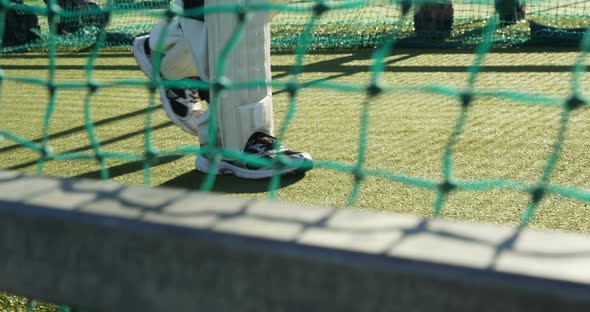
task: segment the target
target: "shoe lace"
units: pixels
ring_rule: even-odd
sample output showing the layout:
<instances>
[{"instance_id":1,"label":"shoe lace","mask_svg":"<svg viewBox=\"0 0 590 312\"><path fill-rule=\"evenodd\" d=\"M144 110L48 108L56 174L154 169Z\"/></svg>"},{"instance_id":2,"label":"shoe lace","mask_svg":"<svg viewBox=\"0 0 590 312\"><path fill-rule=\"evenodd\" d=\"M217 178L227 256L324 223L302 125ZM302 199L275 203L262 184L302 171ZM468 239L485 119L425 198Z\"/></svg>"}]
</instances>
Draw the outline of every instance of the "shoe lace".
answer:
<instances>
[{"instance_id":1,"label":"shoe lace","mask_svg":"<svg viewBox=\"0 0 590 312\"><path fill-rule=\"evenodd\" d=\"M168 95L170 98L175 100L191 108L192 108L193 104L196 104L200 99L199 94L197 89L169 89Z\"/></svg>"},{"instance_id":2,"label":"shoe lace","mask_svg":"<svg viewBox=\"0 0 590 312\"><path fill-rule=\"evenodd\" d=\"M270 135L260 132L255 134L256 136L254 137L255 141L249 144L249 149L256 150L261 153L265 153L271 152L278 153L287 150L281 145L275 146L277 139Z\"/></svg>"},{"instance_id":3,"label":"shoe lace","mask_svg":"<svg viewBox=\"0 0 590 312\"><path fill-rule=\"evenodd\" d=\"M185 94L188 99L191 103L197 103L200 99L199 94L197 89L186 89L185 92Z\"/></svg>"},{"instance_id":4,"label":"shoe lace","mask_svg":"<svg viewBox=\"0 0 590 312\"><path fill-rule=\"evenodd\" d=\"M192 112L197 112L201 110L201 106L199 102L199 95L197 89L181 89L171 88L166 90L166 95L169 100L170 105L174 113L180 117L185 118ZM196 118L201 117L197 116Z\"/></svg>"},{"instance_id":5,"label":"shoe lace","mask_svg":"<svg viewBox=\"0 0 590 312\"><path fill-rule=\"evenodd\" d=\"M184 94L185 96L183 98L186 102L187 100L189 104L193 104L197 103L200 98L197 89L184 89Z\"/></svg>"}]
</instances>

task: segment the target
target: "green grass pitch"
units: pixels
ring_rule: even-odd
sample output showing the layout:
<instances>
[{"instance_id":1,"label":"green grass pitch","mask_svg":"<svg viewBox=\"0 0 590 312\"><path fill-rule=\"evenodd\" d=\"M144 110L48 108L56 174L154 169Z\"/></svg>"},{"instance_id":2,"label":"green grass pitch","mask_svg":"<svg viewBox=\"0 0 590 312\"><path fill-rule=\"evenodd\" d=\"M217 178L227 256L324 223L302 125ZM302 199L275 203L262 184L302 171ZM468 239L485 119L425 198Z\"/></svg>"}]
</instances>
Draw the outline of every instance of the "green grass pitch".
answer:
<instances>
[{"instance_id":1,"label":"green grass pitch","mask_svg":"<svg viewBox=\"0 0 590 312\"><path fill-rule=\"evenodd\" d=\"M277 196L279 200L304 204L342 207L346 205L353 185L353 176L348 172L335 170L322 165L333 162L354 166L357 156L362 104L366 97L364 90L371 78L372 50L308 54L304 60L304 72L296 78L306 86L297 94L297 113L283 141L291 149L309 151L320 166L303 176L283 177ZM520 103L496 97L477 97L471 107L464 130L455 147L453 174L460 180L506 179L531 183L538 181L556 140L560 119L561 106ZM370 102L367 150L365 169L383 170L432 181L442 180L442 157L460 112L458 99L438 94L417 91L413 92L385 92ZM487 55L475 85L476 91L510 91L564 98L569 95L572 77L571 68L580 52L561 50L512 49L495 51ZM145 86L101 88L92 98L92 116L102 151L143 153L146 111L150 97ZM476 55L467 51L406 50L400 49L387 58L382 79L384 86L404 88L434 85L460 89L466 86L469 68ZM530 198L529 193L503 189L451 192L442 211L442 217L472 221L517 224ZM39 143L48 95L47 87L4 79L0 93L0 129ZM354 208L432 216L436 192L378 177L367 177L361 185L359 200L354 204ZM49 144L55 153L92 151L84 124L83 106L86 89L60 89L49 130ZM590 137L589 110L584 107L572 113L563 150L550 183L583 189L590 188L588 144ZM590 232L588 203L553 195L545 196L531 227ZM205 176L193 170L194 156L171 155L161 158L152 170L151 185L199 189ZM129 51L107 52L102 53L96 61L92 78L102 83L143 78ZM175 150L183 146L198 144L197 140L174 126L159 105L152 117L152 144L161 151ZM48 79L48 56L41 54L7 54L1 59L5 77ZM4 138L0 143L0 168L35 173L39 154ZM43 175L100 179L99 165L93 160L56 160L45 163ZM247 181L220 175L212 191L253 198L268 198L269 181ZM57 60L56 82L85 81L87 54L59 54ZM143 184L143 162L107 160L112 181L128 184ZM274 82L287 81L296 56L289 54L276 54L272 56ZM279 128L288 108L288 94L284 89L274 88L275 124Z\"/></svg>"}]
</instances>

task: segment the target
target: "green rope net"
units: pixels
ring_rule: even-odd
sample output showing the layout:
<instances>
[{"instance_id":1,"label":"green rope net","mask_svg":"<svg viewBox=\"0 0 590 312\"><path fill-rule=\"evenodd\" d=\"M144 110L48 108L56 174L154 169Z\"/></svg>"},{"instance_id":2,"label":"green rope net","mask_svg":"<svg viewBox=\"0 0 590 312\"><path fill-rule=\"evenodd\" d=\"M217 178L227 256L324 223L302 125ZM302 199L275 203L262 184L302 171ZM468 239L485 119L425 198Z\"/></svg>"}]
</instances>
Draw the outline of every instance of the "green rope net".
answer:
<instances>
[{"instance_id":1,"label":"green rope net","mask_svg":"<svg viewBox=\"0 0 590 312\"><path fill-rule=\"evenodd\" d=\"M581 86L586 67L585 58L590 46L590 37L584 29L590 20L590 9L585 1L413 1L406 0L322 1L302 0L293 2L248 6L248 1L222 8L240 14L256 10L277 10L281 12L272 22L272 50L293 52L296 56L289 81L273 82L273 88L288 90L289 98L287 113L278 128L277 137L282 140L295 115L299 91L306 87L297 78L303 71L303 57L312 50L355 49L370 48L373 52L370 80L354 86L319 82L316 86L337 91L353 91L366 93L362 106L356 160L351 164L330 160L316 160L313 166L348 173L355 179L346 204L351 207L358 201L363 183L368 177L376 177L436 192L433 208L435 215L440 215L450 192L496 189L510 189L530 194L529 204L522 215L521 225L525 226L532 220L542 199L549 193L590 202L590 192L583 189L551 184L550 179L559 159L572 111L586 105ZM167 1L111 1L76 7L59 6L60 0L26 3L0 0L0 37L4 36L0 56L23 51L42 51L48 54L49 72L47 79L8 76L0 68L0 93L3 84L8 81L45 86L49 95L43 125L43 139L39 142L27 140L15 133L3 130L0 122L0 137L38 153L37 170L42 175L45 163L51 160L94 159L99 164L102 179L110 178L106 160L113 159L142 162L144 167L144 182L150 184L152 165L170 155L206 154L213 159L227 157L243 161L249 160L242 154L213 147L189 146L167 151L158 150L152 143L152 115L155 109L156 91L162 86L180 86L169 81L128 80L102 83L94 78L93 70L100 51L106 48L129 48L133 37L148 33L152 25L162 18L188 14ZM492 96L535 105L562 107L559 132L539 180L533 183L501 179L462 181L454 178L454 156L456 144L464 133L474 98ZM376 97L401 92L428 92L455 99L460 111L442 157L442 182L385 170L366 168L366 160L371 104ZM491 49L542 44L579 46L580 55L574 67L570 95L565 101L553 97L517 92L489 92L476 89L475 83L487 54ZM105 151L100 145L92 119L92 101L98 91L115 85L125 87L143 86L150 91L151 97L145 120L146 127L144 149L135 153ZM383 84L382 79L386 58L398 47L454 48L475 49L476 59L468 69L469 79L464 87L429 85L417 87L399 87ZM57 91L63 89L86 89L84 104L85 129L91 146L91 151L54 153L49 142L49 130L58 99ZM85 51L89 54L85 67L85 81L59 82L55 80L57 54L62 51ZM15 25L8 23L9 16L16 14L21 18L35 16L38 26L26 28L31 31L18 38L7 39L7 35L15 33ZM213 85L223 85L218 81L194 83L184 81L182 86L206 89ZM269 183L270 196L275 197L282 177L274 176ZM210 173L200 189L207 192L212 189L216 176ZM206 6L190 14L214 14L219 8ZM240 38L234 35L226 49L230 49ZM223 83L224 88L239 88L231 83ZM216 128L213 121L210 133L215 138ZM215 97L209 107L215 111ZM222 55L219 67L225 66ZM3 104L0 95L0 113Z\"/></svg>"},{"instance_id":2,"label":"green rope net","mask_svg":"<svg viewBox=\"0 0 590 312\"><path fill-rule=\"evenodd\" d=\"M309 49L375 48L387 42L392 36L396 36L396 46L435 47L473 47L483 42L486 27L496 16L500 24L493 37L494 46L516 46L549 42L569 43L574 44L580 40L583 32L574 30L586 26L589 21L587 1L525 0L473 0L469 1L431 0L412 1L408 0L320 1L303 0L267 6L282 11L272 22L272 48L276 51L292 51L303 41ZM39 0L31 0L25 3L20 0L2 0L3 13L23 18L32 15L38 16L38 26L31 30L31 34L13 42L5 41L1 51L48 50L51 36L58 50L89 50L98 40L99 35L104 29L105 35L101 47L130 47L133 37L148 33L153 24L171 12L172 3L166 0L146 1L138 0L94 1L78 1L86 4L67 5L77 0L56 0L51 8ZM53 15L56 31L52 34L49 21ZM298 36L308 27L312 27L306 37ZM317 12L320 7L325 11Z\"/></svg>"}]
</instances>

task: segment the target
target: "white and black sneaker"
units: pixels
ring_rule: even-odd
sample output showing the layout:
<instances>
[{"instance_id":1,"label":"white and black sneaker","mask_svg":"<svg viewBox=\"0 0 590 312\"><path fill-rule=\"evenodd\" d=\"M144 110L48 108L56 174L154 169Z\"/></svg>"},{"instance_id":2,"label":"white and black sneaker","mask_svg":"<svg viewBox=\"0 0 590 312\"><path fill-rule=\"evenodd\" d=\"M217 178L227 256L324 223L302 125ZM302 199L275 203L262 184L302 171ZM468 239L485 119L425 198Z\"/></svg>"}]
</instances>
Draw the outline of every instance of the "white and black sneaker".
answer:
<instances>
[{"instance_id":1,"label":"white and black sneaker","mask_svg":"<svg viewBox=\"0 0 590 312\"><path fill-rule=\"evenodd\" d=\"M198 90L194 89L170 88L162 88L160 91L160 96L164 110L169 118L180 128L190 134L197 136L197 124L198 120L205 112L200 101L201 99Z\"/></svg>"},{"instance_id":2,"label":"white and black sneaker","mask_svg":"<svg viewBox=\"0 0 590 312\"><path fill-rule=\"evenodd\" d=\"M160 88L160 96L163 107L168 117L180 128L190 134L197 136L197 122L199 118L204 112L203 107L200 101L209 101L208 96L208 91L199 91L195 89L183 88ZM133 40L133 52L135 59L141 70L148 78L153 78L151 52L149 45L149 35L137 37ZM189 78L192 79L199 79L197 78Z\"/></svg>"},{"instance_id":3,"label":"white and black sneaker","mask_svg":"<svg viewBox=\"0 0 590 312\"><path fill-rule=\"evenodd\" d=\"M259 179L268 178L273 176L299 172L300 173L310 170L313 166L313 162L311 157L308 153L291 151L283 146L275 146L277 139L267 134L260 132L255 132L249 139L243 152L253 159L260 158L269 161L273 161L279 157L284 157L284 161L278 161L266 166L259 166L242 162L227 160L222 160L217 163L217 170L216 174L230 174L241 178L250 179ZM209 159L202 155L198 155L195 162L196 169L207 174L211 168Z\"/></svg>"}]
</instances>

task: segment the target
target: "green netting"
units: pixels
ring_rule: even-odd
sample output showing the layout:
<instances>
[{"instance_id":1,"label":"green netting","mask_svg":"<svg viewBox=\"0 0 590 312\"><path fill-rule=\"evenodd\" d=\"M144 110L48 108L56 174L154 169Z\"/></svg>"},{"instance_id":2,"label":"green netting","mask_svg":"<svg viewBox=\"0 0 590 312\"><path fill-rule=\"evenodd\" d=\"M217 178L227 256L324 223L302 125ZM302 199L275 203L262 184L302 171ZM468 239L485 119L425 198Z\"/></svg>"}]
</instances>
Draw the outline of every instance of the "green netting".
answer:
<instances>
[{"instance_id":1,"label":"green netting","mask_svg":"<svg viewBox=\"0 0 590 312\"><path fill-rule=\"evenodd\" d=\"M522 216L521 225L528 225L542 200L548 193L590 202L590 192L583 189L551 184L550 179L560 156L572 111L587 104L581 89L582 74L586 71L585 58L590 45L590 37L584 30L590 9L586 9L586 1L526 1L524 15L518 12L518 5L510 4L508 12L500 9L504 2L480 1L453 1L452 29L445 29L448 23L435 16L450 3L443 1L429 11L418 27L416 6L406 1L309 1L251 6L246 2L217 8L208 6L191 13L198 14L213 14L221 9L242 14L250 11L275 9L281 11L273 23L273 49L293 51L296 57L288 82L273 82L273 87L287 90L289 94L288 112L278 128L278 138L282 140L295 115L299 91L306 87L297 78L303 71L303 58L312 49L373 48L373 55L370 80L354 86L319 81L314 87L345 92L365 92L355 162L349 164L328 159L316 160L314 167L349 173L355 180L348 196L348 206L354 205L360 197L362 183L369 177L378 177L438 193L433 204L434 215L440 215L450 192L496 189L510 189L530 194L530 201ZM49 96L43 127L43 138L41 142L30 141L0 128L0 137L39 153L37 164L38 173L42 175L45 163L51 160L96 159L103 179L109 179L108 159L143 162L145 183L150 184L152 164L169 155L201 154L217 160L221 157L253 162L245 155L213 146L203 147L189 146L174 150L160 151L152 143L152 116L155 106L155 91L163 85L174 86L172 81L127 80L103 83L93 78L94 64L102 48L128 47L133 36L145 34L158 19L187 13L165 2L109 2L85 11L61 10L55 0L26 7L2 0L0 20L2 26L9 10L33 12L40 17L39 38L24 45L3 47L4 52L40 49L48 51L49 72L48 79L13 77L0 72L0 82L11 81L46 86ZM502 179L459 181L454 174L454 148L463 133L474 98L488 96L537 105L562 107L559 133L539 180L533 183ZM442 182L390 171L365 167L371 104L376 96L394 95L402 92L428 92L455 99L461 110L445 149L441 164ZM506 47L530 44L561 44L571 44L580 46L580 55L574 68L570 94L565 101L554 97L510 91L480 91L474 87L487 53L495 46ZM384 59L397 47L405 45L427 47L452 47L475 48L476 58L468 70L469 79L463 87L428 85L417 87L398 87L384 83L381 78L385 65ZM143 86L152 92L145 120L146 127L144 150L133 153L104 151L98 141L92 118L92 102L98 90L115 86ZM63 89L85 89L87 94L84 100L85 126L92 151L54 153L49 142L49 131L57 101L57 91ZM56 54L62 49L90 50L85 68L86 80L77 82L56 82ZM85 15L102 17L109 21L103 32L100 22L58 34L60 28L64 29L63 21L74 21ZM184 87L208 88L212 86L230 89L249 87L262 82L253 82L247 86L217 81L194 83L184 81ZM269 184L270 197L275 197L282 177L274 176ZM210 191L217 176L210 173L200 189ZM230 50L241 37L235 35L226 47ZM214 138L217 130L213 118L209 134ZM278 161L287 167L292 164L279 157ZM217 68L223 68L225 64L223 54ZM214 97L209 108L214 112L216 108ZM12 31L0 26L0 34ZM266 161L258 160L255 164L269 165ZM0 96L0 111L3 104Z\"/></svg>"},{"instance_id":2,"label":"green netting","mask_svg":"<svg viewBox=\"0 0 590 312\"><path fill-rule=\"evenodd\" d=\"M367 0L363 1L322 1L328 9L316 18L312 18L318 2L307 0L272 5L281 12L272 22L272 48L277 51L282 50L293 51L302 38L310 49L366 48L379 46L395 35L398 46L441 47L473 47L483 41L485 27L495 18L500 18L500 26L494 31L493 42L495 46L514 46L552 42L576 44L580 39L582 33L573 29L587 26L590 16L586 1L573 0L521 1L525 13L521 15L513 10L498 14L496 8L503 8L491 0L452 1L453 14L451 18L452 29L446 30L436 29L436 14L420 19L417 24L414 14L417 6L412 6L403 19L401 3L412 1ZM109 23L104 27L105 33L104 47L129 47L133 37L148 33L152 25L174 9L170 1L117 0L109 2L100 0L102 9L92 6L67 7L63 9L53 8L59 19L55 24L57 29L56 46L59 50L89 50L97 41L103 25L89 20L93 16L108 15ZM47 6L38 0L24 3L15 3L8 0L3 0L3 6L24 14L35 14L39 16L38 40L32 40L28 43L2 47L3 52L47 49L50 35ZM309 25L314 25L305 39L297 36ZM509 4L507 8L513 8L516 1L498 1ZM537 27L538 24L555 27ZM428 1L415 1L419 3Z\"/></svg>"}]
</instances>

